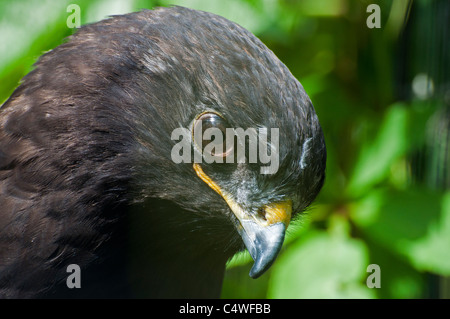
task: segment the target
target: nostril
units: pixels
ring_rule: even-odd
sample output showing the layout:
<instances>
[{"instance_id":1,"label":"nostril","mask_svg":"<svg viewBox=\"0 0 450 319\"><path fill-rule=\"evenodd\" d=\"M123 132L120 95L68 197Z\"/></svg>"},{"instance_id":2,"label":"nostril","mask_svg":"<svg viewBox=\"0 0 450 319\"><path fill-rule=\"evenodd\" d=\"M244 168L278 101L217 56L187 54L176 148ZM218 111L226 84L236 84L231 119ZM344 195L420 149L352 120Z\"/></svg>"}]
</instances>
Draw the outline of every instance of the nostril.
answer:
<instances>
[{"instance_id":1,"label":"nostril","mask_svg":"<svg viewBox=\"0 0 450 319\"><path fill-rule=\"evenodd\" d=\"M257 212L259 218L260 217L262 220L267 221L266 215L266 211L265 207L260 207Z\"/></svg>"}]
</instances>

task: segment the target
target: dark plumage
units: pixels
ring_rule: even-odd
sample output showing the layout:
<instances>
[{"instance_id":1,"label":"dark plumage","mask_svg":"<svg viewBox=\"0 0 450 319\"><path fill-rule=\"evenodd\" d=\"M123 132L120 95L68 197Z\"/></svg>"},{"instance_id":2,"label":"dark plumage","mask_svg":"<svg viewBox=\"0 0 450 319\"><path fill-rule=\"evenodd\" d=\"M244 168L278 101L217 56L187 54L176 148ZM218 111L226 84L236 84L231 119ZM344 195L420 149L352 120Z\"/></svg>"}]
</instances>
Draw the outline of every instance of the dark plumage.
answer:
<instances>
[{"instance_id":1,"label":"dark plumage","mask_svg":"<svg viewBox=\"0 0 450 319\"><path fill-rule=\"evenodd\" d=\"M271 221L261 206L281 202L292 203L292 214L300 213L313 201L323 184L326 154L322 131L310 100L300 84L265 45L242 27L216 15L174 6L118 16L97 23L84 26L65 43L43 55L0 110L0 296L8 298L53 297L219 297L226 261L246 244L250 251L268 258L261 266L255 265L254 277L268 268L281 247L284 232L280 231L280 244L265 256L267 231L260 221L280 225L287 221ZM260 164L199 164L202 170L228 197L214 189L191 163L173 163L170 152L177 141L171 139L171 132L178 127L189 127L198 115L207 110L219 113L233 128L279 128L279 170L274 174L260 174ZM68 264L78 264L81 268L81 289L69 289L66 285ZM248 215L252 225L249 229L230 207L231 200ZM251 241L254 224L257 241L262 240L262 248Z\"/></svg>"}]
</instances>

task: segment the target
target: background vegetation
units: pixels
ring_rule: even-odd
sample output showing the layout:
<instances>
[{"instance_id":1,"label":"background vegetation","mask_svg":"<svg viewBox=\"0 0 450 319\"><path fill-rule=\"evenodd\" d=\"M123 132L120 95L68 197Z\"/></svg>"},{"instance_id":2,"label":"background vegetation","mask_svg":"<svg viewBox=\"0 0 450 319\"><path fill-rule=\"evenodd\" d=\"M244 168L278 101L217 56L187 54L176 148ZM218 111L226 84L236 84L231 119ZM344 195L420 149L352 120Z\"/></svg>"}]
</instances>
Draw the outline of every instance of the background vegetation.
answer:
<instances>
[{"instance_id":1,"label":"background vegetation","mask_svg":"<svg viewBox=\"0 0 450 319\"><path fill-rule=\"evenodd\" d=\"M252 31L284 62L303 85L313 101L324 131L328 149L327 180L318 199L305 215L291 226L285 247L271 270L256 281L247 277L252 262L247 253L240 254L229 263L222 296L226 298L450 298L450 233L450 175L448 167L450 155L450 116L449 43L450 3L445 0L439 1L287 0L154 0L121 1L117 0L0 1L0 103L6 99L42 53L55 47L76 30L67 27L67 6L72 3L81 6L81 24L98 21L110 15L175 4L216 13L240 24ZM371 29L366 26L367 6L375 2L381 7L381 29ZM368 288L366 284L369 264L378 264L381 272L381 288Z\"/></svg>"}]
</instances>

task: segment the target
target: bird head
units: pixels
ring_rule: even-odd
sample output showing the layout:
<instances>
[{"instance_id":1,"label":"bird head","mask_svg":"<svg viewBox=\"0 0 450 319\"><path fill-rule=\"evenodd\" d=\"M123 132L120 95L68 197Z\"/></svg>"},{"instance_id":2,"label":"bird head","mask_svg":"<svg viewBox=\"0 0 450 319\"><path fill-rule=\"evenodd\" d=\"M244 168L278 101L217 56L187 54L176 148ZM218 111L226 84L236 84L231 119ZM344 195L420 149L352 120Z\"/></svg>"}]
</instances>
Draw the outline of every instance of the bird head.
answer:
<instances>
[{"instance_id":1,"label":"bird head","mask_svg":"<svg viewBox=\"0 0 450 319\"><path fill-rule=\"evenodd\" d=\"M124 117L113 119L130 132L133 140L131 172L135 175L131 183L135 193L133 200L137 203L151 197L172 201L194 217L227 222L256 261L249 275L256 278L269 268L281 249L287 227L294 216L304 210L316 197L324 182L326 155L323 133L311 101L302 86L275 54L250 32L237 24L214 14L178 7L150 10L114 17L99 23L82 27L64 47L66 58L70 58L72 48L84 47L84 58L74 57L78 64L70 69L82 75L83 86L88 87L91 79L101 95L96 106L100 111L104 105L118 105Z\"/></svg>"},{"instance_id":2,"label":"bird head","mask_svg":"<svg viewBox=\"0 0 450 319\"><path fill-rule=\"evenodd\" d=\"M194 151L192 167L199 179L220 196L230 212L230 217L250 254L255 262L250 272L250 277L257 278L269 268L281 249L287 228L293 216L304 210L316 195L322 185L324 176L320 171L322 163L315 161L324 159L313 152L322 152L323 138L319 130L311 130L309 123L304 123L299 132L297 125L302 124L302 120L298 118L289 119L279 114L266 114L268 120L260 120L256 122L242 113L225 116L221 113L233 113L226 109L209 109L197 115L191 125L191 138L187 139L186 146L190 142ZM308 176L308 170L312 170L316 176ZM268 93L269 87L262 92ZM270 108L263 104L263 108Z\"/></svg>"},{"instance_id":3,"label":"bird head","mask_svg":"<svg viewBox=\"0 0 450 319\"><path fill-rule=\"evenodd\" d=\"M136 20L142 20L144 48L132 53L142 70L139 91L134 96L147 97L135 101L142 111L136 135L140 136L140 156L142 164L137 172L147 184L139 187L143 197L158 197L171 200L198 216L224 219L233 225L255 262L249 276L256 278L269 268L280 251L288 225L293 217L304 210L318 194L324 182L326 155L323 133L311 101L300 83L270 49L252 34L240 26L224 18L208 13L177 7L145 12ZM154 122L162 123L156 131Z\"/></svg>"}]
</instances>

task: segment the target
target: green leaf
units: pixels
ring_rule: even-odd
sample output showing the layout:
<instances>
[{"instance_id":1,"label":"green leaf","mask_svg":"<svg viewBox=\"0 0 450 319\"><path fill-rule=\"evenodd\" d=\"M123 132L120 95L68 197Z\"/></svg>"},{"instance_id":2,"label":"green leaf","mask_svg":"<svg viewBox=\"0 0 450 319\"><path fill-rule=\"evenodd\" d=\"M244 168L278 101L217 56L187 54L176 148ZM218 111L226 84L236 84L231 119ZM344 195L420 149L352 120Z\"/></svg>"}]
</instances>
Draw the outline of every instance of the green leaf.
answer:
<instances>
[{"instance_id":1,"label":"green leaf","mask_svg":"<svg viewBox=\"0 0 450 319\"><path fill-rule=\"evenodd\" d=\"M424 298L423 292L427 279L425 275L413 267L407 259L379 245L379 243L371 240L366 240L365 242L370 252L370 264L375 264L379 265L381 274L380 279L381 285L381 289L376 289L377 297L385 299L414 298Z\"/></svg>"},{"instance_id":2,"label":"green leaf","mask_svg":"<svg viewBox=\"0 0 450 319\"><path fill-rule=\"evenodd\" d=\"M439 219L432 222L428 225L426 235L415 241L410 241L404 244L406 253L410 259L412 263L417 269L432 272L443 275L450 276L450 255L449 251L450 247L450 191L442 199L441 213Z\"/></svg>"},{"instance_id":3,"label":"green leaf","mask_svg":"<svg viewBox=\"0 0 450 319\"><path fill-rule=\"evenodd\" d=\"M268 298L373 298L376 294L364 284L367 276L366 269L368 265L368 252L363 242L343 236L331 235L322 231L312 231L289 247L279 258L273 267L269 283Z\"/></svg>"},{"instance_id":4,"label":"green leaf","mask_svg":"<svg viewBox=\"0 0 450 319\"><path fill-rule=\"evenodd\" d=\"M450 244L450 194L444 195L424 189L410 189L403 191L384 189L373 192L352 207L351 218L370 238L391 251L408 258L415 267L420 270L425 270L445 275L450 274L450 255L448 251Z\"/></svg>"},{"instance_id":5,"label":"green leaf","mask_svg":"<svg viewBox=\"0 0 450 319\"><path fill-rule=\"evenodd\" d=\"M311 16L317 16L321 17L328 16L339 16L344 14L346 10L346 5L345 1L341 0L316 0L314 1L305 1L299 2L298 8L303 14Z\"/></svg>"},{"instance_id":6,"label":"green leaf","mask_svg":"<svg viewBox=\"0 0 450 319\"><path fill-rule=\"evenodd\" d=\"M409 146L408 139L408 120L409 116L407 108L402 104L396 104L391 106L384 118L377 135L371 143L364 144L357 159L354 170L347 189L349 194L362 194L375 184L383 180L388 175L391 165L402 155L404 155Z\"/></svg>"}]
</instances>

